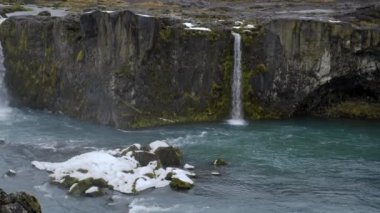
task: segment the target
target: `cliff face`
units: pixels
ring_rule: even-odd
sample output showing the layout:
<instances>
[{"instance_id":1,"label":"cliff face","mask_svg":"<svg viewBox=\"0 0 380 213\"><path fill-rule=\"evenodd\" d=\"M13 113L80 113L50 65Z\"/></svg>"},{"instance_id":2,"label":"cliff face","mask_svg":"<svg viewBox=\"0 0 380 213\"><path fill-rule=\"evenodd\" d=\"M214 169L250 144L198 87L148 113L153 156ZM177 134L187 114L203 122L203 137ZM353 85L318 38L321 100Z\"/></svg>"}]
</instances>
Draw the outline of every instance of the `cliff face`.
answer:
<instances>
[{"instance_id":1,"label":"cliff face","mask_svg":"<svg viewBox=\"0 0 380 213\"><path fill-rule=\"evenodd\" d=\"M110 13L96 12L62 18L44 17L13 17L4 22L0 29L0 38L3 45L7 70L6 81L13 100L12 104L57 111L75 117L121 128L142 127L182 122L220 120L228 117L230 108L231 78L233 66L233 38L230 32L230 27L214 26L211 31L198 31L185 29L181 22L163 18L157 18L142 16L126 11ZM257 27L249 32L242 32L243 70L243 104L246 117L254 119L288 117L298 114L326 114L328 108L346 101L357 101L376 104L380 101L380 53L380 31L375 28L359 28L347 23L334 23L306 20L295 20L279 19Z\"/></svg>"},{"instance_id":2,"label":"cliff face","mask_svg":"<svg viewBox=\"0 0 380 213\"><path fill-rule=\"evenodd\" d=\"M244 54L246 67L244 71L247 76L253 75L245 89L245 110L251 117L256 118L271 115L277 115L281 117L310 114L326 115L328 108L340 103L347 101L378 103L380 99L380 29L361 29L347 23L335 23L301 20L275 20L266 26L267 31L262 38L251 43L245 42Z\"/></svg>"},{"instance_id":3,"label":"cliff face","mask_svg":"<svg viewBox=\"0 0 380 213\"><path fill-rule=\"evenodd\" d=\"M16 17L8 20L1 26L1 37L4 49L7 72L6 79L14 104L59 111L71 116L115 126L120 128L139 127L178 122L213 120L228 116L230 68L225 70L223 65L227 57L232 54L233 41L229 31L210 32L204 31L185 30L182 24L163 19L141 16L126 11L109 14L100 12L62 18L38 17Z\"/></svg>"}]
</instances>

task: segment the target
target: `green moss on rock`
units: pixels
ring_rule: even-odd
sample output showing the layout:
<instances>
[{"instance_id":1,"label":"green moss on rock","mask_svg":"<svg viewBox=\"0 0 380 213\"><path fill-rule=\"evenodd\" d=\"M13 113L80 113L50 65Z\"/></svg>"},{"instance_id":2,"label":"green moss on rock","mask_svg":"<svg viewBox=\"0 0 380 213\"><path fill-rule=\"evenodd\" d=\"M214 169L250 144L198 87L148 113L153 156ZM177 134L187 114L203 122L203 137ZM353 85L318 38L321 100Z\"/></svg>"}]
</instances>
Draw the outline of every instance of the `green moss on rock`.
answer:
<instances>
[{"instance_id":1,"label":"green moss on rock","mask_svg":"<svg viewBox=\"0 0 380 213\"><path fill-rule=\"evenodd\" d=\"M173 189L178 190L188 190L192 188L193 186L193 184L186 182L179 180L181 179L176 178L172 178L170 183L170 187Z\"/></svg>"},{"instance_id":2,"label":"green moss on rock","mask_svg":"<svg viewBox=\"0 0 380 213\"><path fill-rule=\"evenodd\" d=\"M84 195L86 190L93 186L96 186L100 188L107 188L108 186L107 182L103 179L100 179L88 178L77 182L73 184L69 192L69 194L74 195Z\"/></svg>"},{"instance_id":3,"label":"green moss on rock","mask_svg":"<svg viewBox=\"0 0 380 213\"><path fill-rule=\"evenodd\" d=\"M68 176L66 176L62 179L64 180L59 184L62 186L66 188L67 188L71 187L74 184L78 182L78 179Z\"/></svg>"},{"instance_id":4,"label":"green moss on rock","mask_svg":"<svg viewBox=\"0 0 380 213\"><path fill-rule=\"evenodd\" d=\"M217 159L213 161L213 165L218 166L223 166L227 165L227 162L225 160L221 159Z\"/></svg>"},{"instance_id":5,"label":"green moss on rock","mask_svg":"<svg viewBox=\"0 0 380 213\"><path fill-rule=\"evenodd\" d=\"M76 60L78 62L83 62L85 57L84 51L82 50L81 50L77 53Z\"/></svg>"}]
</instances>

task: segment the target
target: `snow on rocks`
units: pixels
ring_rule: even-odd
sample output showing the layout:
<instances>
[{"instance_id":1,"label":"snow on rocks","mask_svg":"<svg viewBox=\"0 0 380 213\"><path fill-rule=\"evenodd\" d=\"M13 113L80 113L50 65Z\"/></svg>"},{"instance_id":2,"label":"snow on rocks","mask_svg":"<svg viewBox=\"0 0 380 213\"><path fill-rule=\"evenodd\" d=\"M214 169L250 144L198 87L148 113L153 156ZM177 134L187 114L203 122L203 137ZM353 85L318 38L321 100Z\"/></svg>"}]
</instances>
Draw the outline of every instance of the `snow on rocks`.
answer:
<instances>
[{"instance_id":1,"label":"snow on rocks","mask_svg":"<svg viewBox=\"0 0 380 213\"><path fill-rule=\"evenodd\" d=\"M250 32L250 30L256 29L256 26L252 24L248 24L242 21L237 21L233 24L235 25L231 28L238 30L242 29L248 32Z\"/></svg>"},{"instance_id":2,"label":"snow on rocks","mask_svg":"<svg viewBox=\"0 0 380 213\"><path fill-rule=\"evenodd\" d=\"M329 23L341 23L343 21L335 20L328 20Z\"/></svg>"},{"instance_id":3,"label":"snow on rocks","mask_svg":"<svg viewBox=\"0 0 380 213\"><path fill-rule=\"evenodd\" d=\"M163 141L157 140L159 141L155 141L149 144L149 148L150 147L152 152L155 152L158 148L163 147L170 147L168 143L165 142L167 141Z\"/></svg>"},{"instance_id":4,"label":"snow on rocks","mask_svg":"<svg viewBox=\"0 0 380 213\"><path fill-rule=\"evenodd\" d=\"M191 30L206 31L211 32L211 29L203 27L195 27L195 25L191 23L183 23L183 26L184 24L186 28L184 29L187 30Z\"/></svg>"},{"instance_id":5,"label":"snow on rocks","mask_svg":"<svg viewBox=\"0 0 380 213\"><path fill-rule=\"evenodd\" d=\"M99 190L99 188L95 186L93 186L91 187L85 191L86 194L90 194L96 192L100 191Z\"/></svg>"},{"instance_id":6,"label":"snow on rocks","mask_svg":"<svg viewBox=\"0 0 380 213\"><path fill-rule=\"evenodd\" d=\"M171 156L178 157L182 157L178 153L172 150L178 150L164 141L156 141L146 146L142 146L139 144L135 144L125 149L120 149L104 151L95 151L82 154L74 157L64 162L55 163L34 161L32 163L37 169L49 171L52 182L57 183L65 187L69 188L69 194L74 195L97 196L103 193L107 188L127 194L140 192L149 188L155 188L168 186L169 184L175 189L190 189L195 184L189 177L196 177L195 173L176 168L165 166L162 162L168 161ZM173 156L170 152L174 152ZM157 153L161 153L161 157ZM96 192L91 192L96 189Z\"/></svg>"}]
</instances>

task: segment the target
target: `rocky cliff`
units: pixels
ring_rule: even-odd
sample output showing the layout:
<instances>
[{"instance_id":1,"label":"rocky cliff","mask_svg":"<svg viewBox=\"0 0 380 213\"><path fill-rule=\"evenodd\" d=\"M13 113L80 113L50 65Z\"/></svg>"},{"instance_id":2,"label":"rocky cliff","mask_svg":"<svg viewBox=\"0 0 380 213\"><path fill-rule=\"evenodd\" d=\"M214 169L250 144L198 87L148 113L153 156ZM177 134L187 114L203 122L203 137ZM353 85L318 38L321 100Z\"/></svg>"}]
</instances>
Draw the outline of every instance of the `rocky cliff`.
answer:
<instances>
[{"instance_id":1,"label":"rocky cliff","mask_svg":"<svg viewBox=\"0 0 380 213\"><path fill-rule=\"evenodd\" d=\"M226 58L232 63L228 57L232 55L233 41L229 31L210 32L206 31L186 30L180 22L170 20L136 15L128 11L114 13L96 12L62 18L44 17L16 17L8 19L1 27L1 37L5 56L5 65L7 69L6 81L15 105L29 106L34 108L47 109L76 117L122 128L148 126L178 122L214 120L227 116L229 105L229 83L231 67L224 68Z\"/></svg>"},{"instance_id":2,"label":"rocky cliff","mask_svg":"<svg viewBox=\"0 0 380 213\"><path fill-rule=\"evenodd\" d=\"M97 11L80 15L70 15L63 18L47 17L12 17L5 21L0 28L0 36L3 46L7 71L6 80L14 105L51 110L75 117L121 128L142 127L183 122L220 120L228 117L230 108L231 80L233 65L233 40L230 24L212 24L209 31L187 29L180 19L150 17L126 11L109 13ZM330 21L291 19L275 19L268 22L254 22L254 28L241 28L243 59L243 100L245 116L252 119L289 117L301 114L329 115L330 109L338 107L344 102L364 103L376 112L380 98L380 31L377 23L360 23L356 20L341 21Z\"/></svg>"}]
</instances>

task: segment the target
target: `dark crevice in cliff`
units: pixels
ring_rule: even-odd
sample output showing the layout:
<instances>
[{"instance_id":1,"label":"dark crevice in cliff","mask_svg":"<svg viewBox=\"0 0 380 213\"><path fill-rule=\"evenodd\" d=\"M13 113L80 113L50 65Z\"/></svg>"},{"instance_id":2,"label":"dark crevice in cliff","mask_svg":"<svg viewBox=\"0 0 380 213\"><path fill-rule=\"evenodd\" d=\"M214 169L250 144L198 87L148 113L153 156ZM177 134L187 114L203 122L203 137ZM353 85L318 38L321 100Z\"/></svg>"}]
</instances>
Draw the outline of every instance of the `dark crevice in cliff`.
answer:
<instances>
[{"instance_id":1,"label":"dark crevice in cliff","mask_svg":"<svg viewBox=\"0 0 380 213\"><path fill-rule=\"evenodd\" d=\"M334 78L311 93L299 104L294 113L294 116L303 116L308 115L321 116L336 117L332 114L331 108L342 105L342 103L352 103L358 107L362 103L366 103L378 107L380 102L380 76L379 72L375 72L363 75L350 75Z\"/></svg>"}]
</instances>

